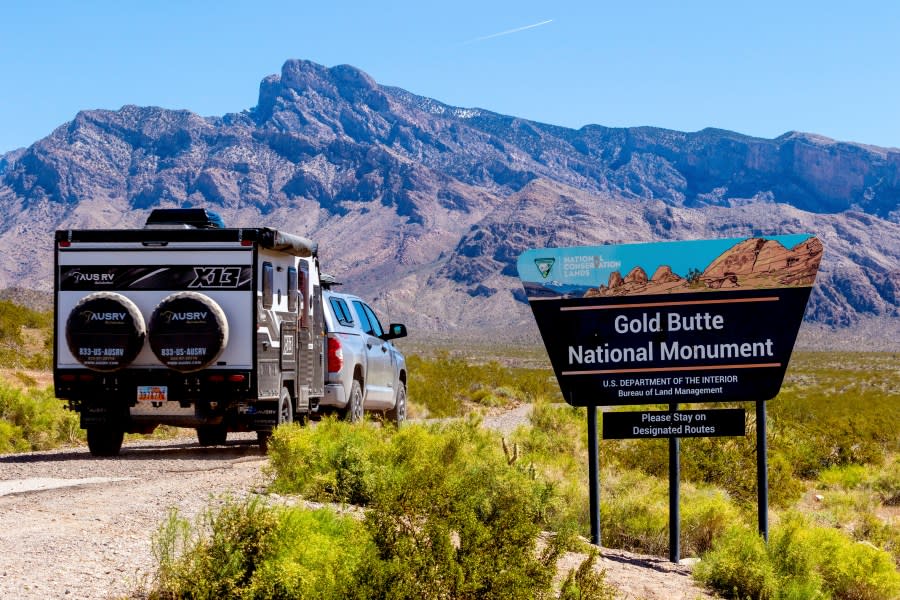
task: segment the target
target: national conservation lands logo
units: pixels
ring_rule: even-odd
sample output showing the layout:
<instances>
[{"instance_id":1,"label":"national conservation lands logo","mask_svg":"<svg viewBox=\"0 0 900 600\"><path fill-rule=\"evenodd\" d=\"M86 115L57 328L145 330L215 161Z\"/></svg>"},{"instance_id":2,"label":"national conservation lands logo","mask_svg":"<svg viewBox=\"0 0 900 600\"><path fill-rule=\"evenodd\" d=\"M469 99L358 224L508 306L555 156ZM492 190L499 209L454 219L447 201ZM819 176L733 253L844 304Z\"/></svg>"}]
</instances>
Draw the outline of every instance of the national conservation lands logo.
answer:
<instances>
[{"instance_id":1,"label":"national conservation lands logo","mask_svg":"<svg viewBox=\"0 0 900 600\"><path fill-rule=\"evenodd\" d=\"M543 278L546 279L548 278L551 272L553 266L555 262L555 258L539 258L534 260L534 263Z\"/></svg>"}]
</instances>

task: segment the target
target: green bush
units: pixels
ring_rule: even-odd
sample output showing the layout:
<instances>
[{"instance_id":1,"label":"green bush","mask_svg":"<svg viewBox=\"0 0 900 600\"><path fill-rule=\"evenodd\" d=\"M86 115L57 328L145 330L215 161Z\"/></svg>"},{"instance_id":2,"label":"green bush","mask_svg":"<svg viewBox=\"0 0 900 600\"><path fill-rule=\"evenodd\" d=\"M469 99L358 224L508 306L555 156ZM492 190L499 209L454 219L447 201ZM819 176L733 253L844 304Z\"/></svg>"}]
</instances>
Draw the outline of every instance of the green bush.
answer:
<instances>
[{"instance_id":1,"label":"green bush","mask_svg":"<svg viewBox=\"0 0 900 600\"><path fill-rule=\"evenodd\" d=\"M83 440L85 434L80 430L78 415L65 409L64 403L55 398L51 387L40 390L33 388L23 390L0 381L0 451L22 451L50 449L65 444Z\"/></svg>"},{"instance_id":2,"label":"green bush","mask_svg":"<svg viewBox=\"0 0 900 600\"><path fill-rule=\"evenodd\" d=\"M351 598L357 591L352 588L357 572L366 565L378 559L362 525L352 518L336 516L332 511L275 508L265 505L257 497L242 501L227 501L216 513L209 509L195 527L173 512L160 527L153 541L153 552L158 566L157 580L150 598L168 599L181 598L295 598L312 599Z\"/></svg>"},{"instance_id":3,"label":"green bush","mask_svg":"<svg viewBox=\"0 0 900 600\"><path fill-rule=\"evenodd\" d=\"M16 452L24 452L31 449L30 444L26 441L22 428L15 425L4 419L0 419L0 454Z\"/></svg>"},{"instance_id":4,"label":"green bush","mask_svg":"<svg viewBox=\"0 0 900 600\"><path fill-rule=\"evenodd\" d=\"M730 529L714 543L714 547L695 568L694 576L719 592L735 598L833 598L851 600L892 600L900 593L900 577L889 554L867 543L854 542L838 530L809 525L804 518L791 512L774 531L768 545L751 529L737 527Z\"/></svg>"},{"instance_id":5,"label":"green bush","mask_svg":"<svg viewBox=\"0 0 900 600\"><path fill-rule=\"evenodd\" d=\"M6 300L0 300L0 366L16 368L47 369L51 368L52 354L52 313L48 311L44 312L35 311ZM36 336L43 339L40 349L35 353L26 352L27 341L23 335L23 329L36 330Z\"/></svg>"},{"instance_id":6,"label":"green bush","mask_svg":"<svg viewBox=\"0 0 900 600\"><path fill-rule=\"evenodd\" d=\"M435 417L458 416L465 412L466 401L486 406L501 406L519 402L534 402L540 399L552 399L561 400L559 389L551 370L505 366L495 361L476 363L440 351L432 359L413 354L407 358L407 366L410 374L409 385L409 397L411 402L424 408L429 416Z\"/></svg>"},{"instance_id":7,"label":"green bush","mask_svg":"<svg viewBox=\"0 0 900 600\"><path fill-rule=\"evenodd\" d=\"M694 576L706 585L729 598L771 599L776 588L776 576L767 555L765 542L757 533L745 527L735 526L727 530L715 543L713 548L694 569Z\"/></svg>"},{"instance_id":8,"label":"green bush","mask_svg":"<svg viewBox=\"0 0 900 600\"><path fill-rule=\"evenodd\" d=\"M371 502L375 483L376 471L384 467L384 456L387 452L387 430L368 422L355 426L351 426L334 418L325 418L313 428L304 429L296 425L278 428L270 441L269 452L271 469L277 476L272 486L273 491L299 494L309 499L332 502L350 503L365 506Z\"/></svg>"},{"instance_id":9,"label":"green bush","mask_svg":"<svg viewBox=\"0 0 900 600\"><path fill-rule=\"evenodd\" d=\"M900 455L894 457L894 460L874 479L873 488L879 496L882 503L888 506L900 506Z\"/></svg>"},{"instance_id":10,"label":"green bush","mask_svg":"<svg viewBox=\"0 0 900 600\"><path fill-rule=\"evenodd\" d=\"M597 549L592 547L588 558L575 570L569 572L561 587L559 600L616 600L619 595L617 589L605 582L606 571L597 572L594 568L594 564L598 555Z\"/></svg>"},{"instance_id":11,"label":"green bush","mask_svg":"<svg viewBox=\"0 0 900 600\"><path fill-rule=\"evenodd\" d=\"M353 424L327 419L314 428L281 428L275 432L270 449L275 477L272 489L308 494L317 499L343 502L352 497L355 502L368 507L363 522L377 549L379 560L360 574L357 588L370 598L514 598L545 597L549 592L556 558L568 540L558 534L541 554L536 551L537 539L555 502L554 488L536 479L532 471L508 459L498 435L480 428L476 420L429 426L411 425L398 429Z\"/></svg>"}]
</instances>

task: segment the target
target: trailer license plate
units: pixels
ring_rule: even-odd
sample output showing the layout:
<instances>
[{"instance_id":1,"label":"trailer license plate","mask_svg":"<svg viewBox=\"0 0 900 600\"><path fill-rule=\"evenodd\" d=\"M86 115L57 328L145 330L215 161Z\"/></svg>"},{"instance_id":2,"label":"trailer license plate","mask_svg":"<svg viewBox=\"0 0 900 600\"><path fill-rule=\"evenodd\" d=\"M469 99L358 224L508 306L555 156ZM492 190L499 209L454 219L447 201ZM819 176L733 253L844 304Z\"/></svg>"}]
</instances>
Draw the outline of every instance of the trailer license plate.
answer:
<instances>
[{"instance_id":1,"label":"trailer license plate","mask_svg":"<svg viewBox=\"0 0 900 600\"><path fill-rule=\"evenodd\" d=\"M140 402L167 402L167 386L137 386L137 400Z\"/></svg>"}]
</instances>

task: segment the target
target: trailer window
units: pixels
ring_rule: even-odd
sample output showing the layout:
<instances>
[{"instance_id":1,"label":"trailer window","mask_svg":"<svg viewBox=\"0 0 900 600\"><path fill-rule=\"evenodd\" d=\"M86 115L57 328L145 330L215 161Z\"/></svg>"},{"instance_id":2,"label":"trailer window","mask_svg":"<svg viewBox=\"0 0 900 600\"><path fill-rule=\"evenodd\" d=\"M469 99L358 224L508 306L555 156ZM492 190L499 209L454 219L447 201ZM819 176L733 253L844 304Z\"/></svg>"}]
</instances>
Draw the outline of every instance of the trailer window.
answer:
<instances>
[{"instance_id":1,"label":"trailer window","mask_svg":"<svg viewBox=\"0 0 900 600\"><path fill-rule=\"evenodd\" d=\"M299 294L298 285L298 273L296 267L288 267L287 274L288 298L288 312L297 312L298 306L298 298Z\"/></svg>"},{"instance_id":2,"label":"trailer window","mask_svg":"<svg viewBox=\"0 0 900 600\"><path fill-rule=\"evenodd\" d=\"M353 326L353 319L347 305L344 300L340 298L332 297L330 301L335 317L340 324L346 326Z\"/></svg>"},{"instance_id":3,"label":"trailer window","mask_svg":"<svg viewBox=\"0 0 900 600\"><path fill-rule=\"evenodd\" d=\"M263 262L262 269L262 303L264 309L271 309L273 305L274 273L274 269L272 264L268 262Z\"/></svg>"}]
</instances>

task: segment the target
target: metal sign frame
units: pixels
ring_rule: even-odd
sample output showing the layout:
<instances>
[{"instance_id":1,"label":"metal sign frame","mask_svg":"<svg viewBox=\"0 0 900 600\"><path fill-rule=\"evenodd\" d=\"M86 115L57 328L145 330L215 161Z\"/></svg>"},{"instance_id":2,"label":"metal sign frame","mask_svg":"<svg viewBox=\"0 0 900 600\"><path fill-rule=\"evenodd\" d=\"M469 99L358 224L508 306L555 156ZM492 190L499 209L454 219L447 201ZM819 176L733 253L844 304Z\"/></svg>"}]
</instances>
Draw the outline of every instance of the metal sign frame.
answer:
<instances>
[{"instance_id":1,"label":"metal sign frame","mask_svg":"<svg viewBox=\"0 0 900 600\"><path fill-rule=\"evenodd\" d=\"M572 405L588 407L590 505L593 543L599 545L599 463L597 406L668 404L672 415L678 412L678 403L756 402L759 532L768 540L768 503L765 418L765 402L779 392L824 250L821 241L810 233L774 236L526 250L518 259L518 271L565 401ZM670 438L670 559L678 561L678 481L680 477L679 436L673 434Z\"/></svg>"}]
</instances>

